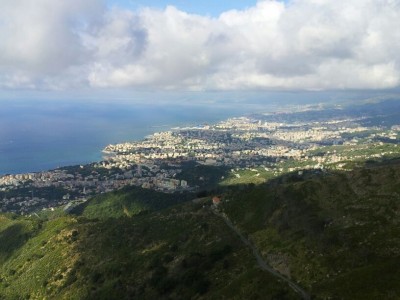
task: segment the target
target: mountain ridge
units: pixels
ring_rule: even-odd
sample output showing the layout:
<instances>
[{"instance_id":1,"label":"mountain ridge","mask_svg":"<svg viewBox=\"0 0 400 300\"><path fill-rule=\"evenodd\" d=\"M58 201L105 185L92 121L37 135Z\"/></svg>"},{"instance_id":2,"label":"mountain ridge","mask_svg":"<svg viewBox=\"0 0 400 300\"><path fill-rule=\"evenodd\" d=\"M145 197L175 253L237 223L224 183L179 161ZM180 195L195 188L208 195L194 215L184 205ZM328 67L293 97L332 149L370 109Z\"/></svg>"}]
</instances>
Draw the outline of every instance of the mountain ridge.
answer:
<instances>
[{"instance_id":1,"label":"mountain ridge","mask_svg":"<svg viewBox=\"0 0 400 300\"><path fill-rule=\"evenodd\" d=\"M163 200L140 190L123 189L88 201L82 209L71 215L58 214L30 216L0 215L0 299L40 298L71 299L127 299L131 298L150 299L300 299L298 295L284 282L261 270L251 252L219 217L209 208L213 205L210 196L192 201L171 198L160 204ZM396 299L400 293L397 283L400 275L396 268L400 263L400 233L398 227L400 184L400 164L398 159L376 163L368 163L363 167L349 172L329 171L312 171L288 174L259 185L250 184L226 187L218 190L222 200L217 209L228 216L231 221L258 250L263 258L273 269L301 286L316 299L374 299L381 297ZM135 203L143 203L143 207L135 211Z\"/></svg>"}]
</instances>

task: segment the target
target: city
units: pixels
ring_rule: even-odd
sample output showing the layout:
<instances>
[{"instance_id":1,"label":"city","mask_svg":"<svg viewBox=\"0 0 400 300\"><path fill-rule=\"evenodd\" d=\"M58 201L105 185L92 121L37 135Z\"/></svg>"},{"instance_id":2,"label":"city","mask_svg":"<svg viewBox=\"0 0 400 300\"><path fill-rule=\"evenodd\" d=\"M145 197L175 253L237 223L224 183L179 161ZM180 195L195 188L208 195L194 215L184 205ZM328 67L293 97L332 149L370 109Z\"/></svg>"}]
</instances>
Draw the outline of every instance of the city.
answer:
<instances>
[{"instance_id":1,"label":"city","mask_svg":"<svg viewBox=\"0 0 400 300\"><path fill-rule=\"evenodd\" d=\"M302 174L303 170L351 170L357 162L386 157L393 157L399 155L400 125L384 126L366 126L363 122L367 117L341 117L309 122L290 121L291 113L281 116L277 113L272 116L287 119L279 122L269 120L270 115L266 114L233 118L211 125L203 125L181 128L174 128L169 131L155 133L140 141L109 145L103 149L104 157L102 161L85 165L66 167L43 172L23 174L7 175L0 177L0 200L2 212L12 212L24 214L43 209L50 209L70 203L80 203L95 195L116 190L128 185L141 187L167 193L180 193L198 190L202 178L189 179L182 176L182 170L189 165L199 165L226 168L230 169L229 175L220 177L220 185L228 185L246 183L261 183L285 173L296 172Z\"/></svg>"}]
</instances>

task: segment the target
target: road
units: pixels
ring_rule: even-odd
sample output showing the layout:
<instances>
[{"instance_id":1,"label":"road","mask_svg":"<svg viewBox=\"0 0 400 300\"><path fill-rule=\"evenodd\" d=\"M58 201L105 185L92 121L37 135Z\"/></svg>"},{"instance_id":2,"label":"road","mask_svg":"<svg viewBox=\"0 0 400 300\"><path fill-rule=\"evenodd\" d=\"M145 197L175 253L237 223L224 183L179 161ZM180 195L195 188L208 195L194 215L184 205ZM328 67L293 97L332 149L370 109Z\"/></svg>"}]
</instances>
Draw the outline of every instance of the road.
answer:
<instances>
[{"instance_id":1,"label":"road","mask_svg":"<svg viewBox=\"0 0 400 300\"><path fill-rule=\"evenodd\" d=\"M253 256L255 257L258 264L262 269L268 272L274 276L284 281L296 292L304 299L308 300L312 298L310 296L307 292L294 282L281 274L268 265L263 259L255 245L252 244L235 226L230 220L226 214L218 212L216 209L212 209L213 213L218 216L222 218L229 228L237 234L242 242L248 247L252 250Z\"/></svg>"}]
</instances>

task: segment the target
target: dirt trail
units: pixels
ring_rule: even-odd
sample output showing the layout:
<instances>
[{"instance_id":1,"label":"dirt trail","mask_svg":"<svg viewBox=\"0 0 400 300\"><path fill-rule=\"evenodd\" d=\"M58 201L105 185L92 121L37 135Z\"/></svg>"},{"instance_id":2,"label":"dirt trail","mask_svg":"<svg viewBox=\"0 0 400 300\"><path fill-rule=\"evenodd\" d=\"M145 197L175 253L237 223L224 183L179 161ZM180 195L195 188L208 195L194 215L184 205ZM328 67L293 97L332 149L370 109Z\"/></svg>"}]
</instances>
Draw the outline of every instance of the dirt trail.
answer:
<instances>
[{"instance_id":1,"label":"dirt trail","mask_svg":"<svg viewBox=\"0 0 400 300\"><path fill-rule=\"evenodd\" d=\"M263 259L255 245L254 245L238 230L225 213L219 213L216 209L212 209L213 213L218 216L222 218L227 225L229 227L238 235L240 239L245 245L251 249L254 257L255 257L258 264L262 269L268 272L274 276L284 281L296 292L304 299L309 300L311 297L307 292L294 282L281 274L269 266Z\"/></svg>"}]
</instances>

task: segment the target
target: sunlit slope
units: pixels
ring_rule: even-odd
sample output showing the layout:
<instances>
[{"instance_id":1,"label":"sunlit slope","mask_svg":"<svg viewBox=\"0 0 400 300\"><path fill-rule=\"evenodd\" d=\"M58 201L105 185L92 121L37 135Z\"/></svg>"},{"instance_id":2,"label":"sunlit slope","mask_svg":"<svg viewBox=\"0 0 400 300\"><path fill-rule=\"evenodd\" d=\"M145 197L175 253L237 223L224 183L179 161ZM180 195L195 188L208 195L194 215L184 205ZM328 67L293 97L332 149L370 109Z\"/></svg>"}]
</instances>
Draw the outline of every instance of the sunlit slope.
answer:
<instances>
[{"instance_id":1,"label":"sunlit slope","mask_svg":"<svg viewBox=\"0 0 400 300\"><path fill-rule=\"evenodd\" d=\"M1 262L0 269L0 298L9 299L17 298L21 299L29 296L35 299L43 298L47 294L51 295L63 285L63 279L74 264L77 258L77 254L71 251L71 246L76 237L76 231L73 230L76 220L69 218L59 218L45 222L41 220L28 218L18 218L0 217L0 245L1 250L0 255Z\"/></svg>"},{"instance_id":2,"label":"sunlit slope","mask_svg":"<svg viewBox=\"0 0 400 300\"><path fill-rule=\"evenodd\" d=\"M18 218L14 220L4 217L0 221L2 232L0 236L0 244L3 245L5 229L20 223L25 229L20 233L24 235L22 243L15 234L16 245L12 248L2 249L0 271L0 298L9 299L29 298L34 299L172 299L298 299L297 295L285 284L259 269L251 253L219 218L201 203L188 203L159 212L133 217L110 218L106 220L92 219L81 217L65 217L43 222L27 218Z\"/></svg>"}]
</instances>

